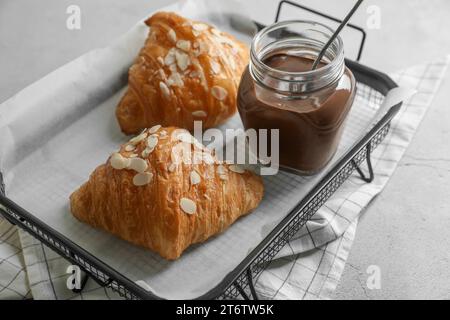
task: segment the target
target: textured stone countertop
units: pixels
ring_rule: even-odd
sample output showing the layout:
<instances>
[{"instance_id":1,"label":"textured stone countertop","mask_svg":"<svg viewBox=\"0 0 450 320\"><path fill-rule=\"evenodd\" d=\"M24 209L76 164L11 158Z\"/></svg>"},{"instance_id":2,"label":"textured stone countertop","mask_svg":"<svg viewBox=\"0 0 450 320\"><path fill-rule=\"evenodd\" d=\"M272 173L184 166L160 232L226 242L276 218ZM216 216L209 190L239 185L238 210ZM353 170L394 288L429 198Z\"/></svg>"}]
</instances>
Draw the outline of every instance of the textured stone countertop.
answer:
<instances>
[{"instance_id":1,"label":"textured stone countertop","mask_svg":"<svg viewBox=\"0 0 450 320\"><path fill-rule=\"evenodd\" d=\"M434 298L441 299L450 299L450 108L447 98L450 91L450 78L448 74L441 89L396 172L385 189L364 212L359 224L355 241L340 283L335 293L335 298L344 299ZM0 4L0 103L20 90L63 64L92 49L106 45L112 40L129 29L137 20L153 10L172 1L156 0L69 0L2 0ZM446 0L377 0L367 0L353 21L365 27L368 16L365 9L370 5L378 5L381 10L381 29L369 30L367 46L361 62L385 72L390 72L426 61L444 57L450 53L449 19L450 1ZM344 16L354 1L312 0L301 0L302 3L340 17ZM253 6L253 14L262 22L268 23L273 20L277 1L246 0L247 5ZM82 13L82 30L70 31L66 28L66 8L73 4L80 6ZM382 279L380 290L370 290L366 287L367 269L371 265L380 266ZM296 18L303 17L300 11Z\"/></svg>"}]
</instances>

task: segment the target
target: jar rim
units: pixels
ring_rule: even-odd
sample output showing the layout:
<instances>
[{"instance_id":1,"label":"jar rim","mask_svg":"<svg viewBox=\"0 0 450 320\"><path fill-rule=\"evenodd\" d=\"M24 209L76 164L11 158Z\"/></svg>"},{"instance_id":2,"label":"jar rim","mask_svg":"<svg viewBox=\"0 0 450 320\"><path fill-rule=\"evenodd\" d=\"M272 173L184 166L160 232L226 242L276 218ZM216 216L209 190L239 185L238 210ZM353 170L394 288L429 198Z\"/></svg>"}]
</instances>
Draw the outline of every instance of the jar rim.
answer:
<instances>
[{"instance_id":1,"label":"jar rim","mask_svg":"<svg viewBox=\"0 0 450 320\"><path fill-rule=\"evenodd\" d=\"M341 76L345 68L344 57L344 47L342 38L338 35L327 50L328 56L332 56L329 63L314 70L304 71L287 71L274 68L268 65L263 61L264 55L261 54L267 46L261 49L257 45L261 45L265 37L272 32L297 25L305 25L304 31L315 31L329 39L333 35L334 30L328 26L322 23L310 20L289 20L278 22L268 26L261 30L254 38L251 45L251 62L250 64L252 76L255 77L254 72L261 77L269 77L273 79L282 81L286 83L295 83L310 82L314 79L323 77L327 79L316 86L324 86L329 84ZM276 43L281 42L280 38L272 43ZM311 89L311 85L305 85L307 87ZM303 39L309 39L303 35Z\"/></svg>"},{"instance_id":2,"label":"jar rim","mask_svg":"<svg viewBox=\"0 0 450 320\"><path fill-rule=\"evenodd\" d=\"M334 32L334 30L328 26L322 23L311 20L288 20L284 21L278 22L271 25L267 26L259 31L254 38L251 45L251 53L255 58L259 60L256 50L255 45L257 43L265 36L270 32L287 26L289 25L301 23L304 24L309 24L315 26L319 26L324 28L331 32L330 37ZM318 70L323 69L330 67L331 63L330 63L325 66L313 70L301 72L296 72L282 71L278 69L270 67L262 61L261 61L266 67L272 71L274 71L295 74L303 74L301 75L311 74ZM337 44L340 49L338 55L332 60L338 60L339 56L344 54L342 37L339 34L333 42Z\"/></svg>"}]
</instances>

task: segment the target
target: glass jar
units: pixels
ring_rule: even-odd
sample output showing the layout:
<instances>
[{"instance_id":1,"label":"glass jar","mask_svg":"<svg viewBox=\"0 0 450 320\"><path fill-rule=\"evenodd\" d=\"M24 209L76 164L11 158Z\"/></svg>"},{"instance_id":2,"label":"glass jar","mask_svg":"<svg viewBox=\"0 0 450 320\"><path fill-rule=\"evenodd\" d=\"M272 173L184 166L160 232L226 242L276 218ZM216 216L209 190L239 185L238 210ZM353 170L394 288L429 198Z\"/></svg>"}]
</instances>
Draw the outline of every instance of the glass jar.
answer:
<instances>
[{"instance_id":1,"label":"glass jar","mask_svg":"<svg viewBox=\"0 0 450 320\"><path fill-rule=\"evenodd\" d=\"M242 77L238 94L238 109L245 129L279 129L279 166L306 175L314 174L326 166L336 152L345 121L354 99L356 84L353 74L345 65L343 41L338 36L330 46L317 69L311 71L314 60L333 34L333 30L322 24L309 21L285 21L269 26L258 33L252 42L250 63Z\"/></svg>"}]
</instances>

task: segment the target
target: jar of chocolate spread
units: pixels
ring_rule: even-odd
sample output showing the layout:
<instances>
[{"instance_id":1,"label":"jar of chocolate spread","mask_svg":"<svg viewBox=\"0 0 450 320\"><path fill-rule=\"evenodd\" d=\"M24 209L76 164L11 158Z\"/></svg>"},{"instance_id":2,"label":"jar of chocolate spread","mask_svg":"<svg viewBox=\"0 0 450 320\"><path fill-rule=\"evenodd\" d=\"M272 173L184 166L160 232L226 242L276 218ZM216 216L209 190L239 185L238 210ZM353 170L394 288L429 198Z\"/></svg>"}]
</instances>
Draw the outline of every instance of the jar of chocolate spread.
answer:
<instances>
[{"instance_id":1,"label":"jar of chocolate spread","mask_svg":"<svg viewBox=\"0 0 450 320\"><path fill-rule=\"evenodd\" d=\"M331 44L318 68L312 71L313 62L334 31L322 24L308 21L286 21L269 26L256 35L252 43L250 63L242 77L238 94L238 107L245 129L279 129L279 166L306 175L314 174L326 166L336 152L342 133L345 120L354 100L356 84L353 74L345 65L343 41L339 37Z\"/></svg>"}]
</instances>

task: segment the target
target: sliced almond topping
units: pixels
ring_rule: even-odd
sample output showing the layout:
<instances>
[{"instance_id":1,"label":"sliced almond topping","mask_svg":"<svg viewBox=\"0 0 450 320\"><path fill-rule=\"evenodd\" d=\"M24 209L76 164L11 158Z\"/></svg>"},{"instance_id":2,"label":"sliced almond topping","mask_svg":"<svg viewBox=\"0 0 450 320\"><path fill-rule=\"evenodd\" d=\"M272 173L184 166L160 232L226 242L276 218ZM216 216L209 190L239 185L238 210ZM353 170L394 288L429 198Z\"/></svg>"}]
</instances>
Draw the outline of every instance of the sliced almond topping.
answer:
<instances>
[{"instance_id":1,"label":"sliced almond topping","mask_svg":"<svg viewBox=\"0 0 450 320\"><path fill-rule=\"evenodd\" d=\"M210 49L209 51L209 46L207 42L202 41L200 42L199 43L199 51L200 55L202 53L209 53Z\"/></svg>"},{"instance_id":2,"label":"sliced almond topping","mask_svg":"<svg viewBox=\"0 0 450 320\"><path fill-rule=\"evenodd\" d=\"M168 137L168 135L167 131L164 130L160 131L159 135L161 136L159 137L160 139L164 139Z\"/></svg>"},{"instance_id":3,"label":"sliced almond topping","mask_svg":"<svg viewBox=\"0 0 450 320\"><path fill-rule=\"evenodd\" d=\"M177 41L177 37L175 32L174 30L170 28L167 34L169 39L174 43Z\"/></svg>"},{"instance_id":4,"label":"sliced almond topping","mask_svg":"<svg viewBox=\"0 0 450 320\"><path fill-rule=\"evenodd\" d=\"M182 71L186 70L187 68L191 63L189 56L185 53L180 51L177 51L175 54L177 65Z\"/></svg>"},{"instance_id":5,"label":"sliced almond topping","mask_svg":"<svg viewBox=\"0 0 450 320\"><path fill-rule=\"evenodd\" d=\"M177 166L176 163L171 163L168 168L169 172L173 172L175 171Z\"/></svg>"},{"instance_id":6,"label":"sliced almond topping","mask_svg":"<svg viewBox=\"0 0 450 320\"><path fill-rule=\"evenodd\" d=\"M192 79L193 78L199 77L199 73L198 72L194 70L195 71L191 71L189 75Z\"/></svg>"},{"instance_id":7,"label":"sliced almond topping","mask_svg":"<svg viewBox=\"0 0 450 320\"><path fill-rule=\"evenodd\" d=\"M158 137L156 135L152 135L147 138L147 146L149 149L153 149L157 146L158 142Z\"/></svg>"},{"instance_id":8,"label":"sliced almond topping","mask_svg":"<svg viewBox=\"0 0 450 320\"><path fill-rule=\"evenodd\" d=\"M214 36L214 37L217 41L223 44L227 44L231 46L232 48L235 44L234 41L227 37L221 34L217 35L216 33Z\"/></svg>"},{"instance_id":9,"label":"sliced almond topping","mask_svg":"<svg viewBox=\"0 0 450 320\"><path fill-rule=\"evenodd\" d=\"M159 86L162 94L166 99L170 99L171 93L170 94L170 89L168 87L165 83L161 81L160 83L159 81Z\"/></svg>"},{"instance_id":10,"label":"sliced almond topping","mask_svg":"<svg viewBox=\"0 0 450 320\"><path fill-rule=\"evenodd\" d=\"M158 130L163 126L159 125L156 125L152 127L148 130L149 135L150 134L154 134L158 132Z\"/></svg>"},{"instance_id":11,"label":"sliced almond topping","mask_svg":"<svg viewBox=\"0 0 450 320\"><path fill-rule=\"evenodd\" d=\"M184 51L189 51L191 47L191 42L187 40L178 40L176 44L176 47Z\"/></svg>"},{"instance_id":12,"label":"sliced almond topping","mask_svg":"<svg viewBox=\"0 0 450 320\"><path fill-rule=\"evenodd\" d=\"M221 70L221 68L220 64L215 61L216 60L211 60L211 70L212 70L214 74L219 74Z\"/></svg>"},{"instance_id":13,"label":"sliced almond topping","mask_svg":"<svg viewBox=\"0 0 450 320\"><path fill-rule=\"evenodd\" d=\"M139 135L131 139L129 142L130 143L134 145L136 145L142 141L147 137L147 133L145 132L144 132Z\"/></svg>"},{"instance_id":14,"label":"sliced almond topping","mask_svg":"<svg viewBox=\"0 0 450 320\"><path fill-rule=\"evenodd\" d=\"M197 23L192 25L193 30L201 32L206 30L210 27L208 25L201 23Z\"/></svg>"},{"instance_id":15,"label":"sliced almond topping","mask_svg":"<svg viewBox=\"0 0 450 320\"><path fill-rule=\"evenodd\" d=\"M143 150L141 154L141 155L143 158L147 158L153 151L155 149L151 149L147 148Z\"/></svg>"},{"instance_id":16,"label":"sliced almond topping","mask_svg":"<svg viewBox=\"0 0 450 320\"><path fill-rule=\"evenodd\" d=\"M181 87L185 84L184 83L179 73L175 72L176 73L172 73L167 82L170 86L176 86Z\"/></svg>"},{"instance_id":17,"label":"sliced almond topping","mask_svg":"<svg viewBox=\"0 0 450 320\"><path fill-rule=\"evenodd\" d=\"M152 181L153 177L153 174L148 172L142 172L144 173L139 173L134 176L133 179L133 184L136 186L143 186L148 184Z\"/></svg>"},{"instance_id":18,"label":"sliced almond topping","mask_svg":"<svg viewBox=\"0 0 450 320\"><path fill-rule=\"evenodd\" d=\"M205 90L208 90L208 83L206 79L205 75L203 71L203 67L202 66L198 60L199 59L194 59L192 62L195 67L196 67L196 71L198 72L198 77L200 78L201 84Z\"/></svg>"},{"instance_id":19,"label":"sliced almond topping","mask_svg":"<svg viewBox=\"0 0 450 320\"><path fill-rule=\"evenodd\" d=\"M140 158L131 158L130 161L128 168L133 170L139 173L142 173L146 171L148 167L148 165L146 161Z\"/></svg>"},{"instance_id":20,"label":"sliced almond topping","mask_svg":"<svg viewBox=\"0 0 450 320\"><path fill-rule=\"evenodd\" d=\"M219 175L225 175L226 173L226 169L223 165L219 165L217 168L217 171Z\"/></svg>"},{"instance_id":21,"label":"sliced almond topping","mask_svg":"<svg viewBox=\"0 0 450 320\"><path fill-rule=\"evenodd\" d=\"M181 198L180 203L180 207L185 213L190 214L195 214L197 209L196 203L190 199L186 198Z\"/></svg>"},{"instance_id":22,"label":"sliced almond topping","mask_svg":"<svg viewBox=\"0 0 450 320\"><path fill-rule=\"evenodd\" d=\"M175 62L175 52L172 48L167 54L164 60L165 65L169 66L170 65L174 64Z\"/></svg>"},{"instance_id":23,"label":"sliced almond topping","mask_svg":"<svg viewBox=\"0 0 450 320\"><path fill-rule=\"evenodd\" d=\"M190 179L191 185L195 185L200 183L201 182L201 178L199 174L195 171L192 171L190 175Z\"/></svg>"},{"instance_id":24,"label":"sliced almond topping","mask_svg":"<svg viewBox=\"0 0 450 320\"><path fill-rule=\"evenodd\" d=\"M219 175L219 178L222 180L228 180L228 176L226 175Z\"/></svg>"},{"instance_id":25,"label":"sliced almond topping","mask_svg":"<svg viewBox=\"0 0 450 320\"><path fill-rule=\"evenodd\" d=\"M162 80L166 80L167 78L167 77L163 69L159 69L158 71L159 75Z\"/></svg>"},{"instance_id":26,"label":"sliced almond topping","mask_svg":"<svg viewBox=\"0 0 450 320\"><path fill-rule=\"evenodd\" d=\"M125 147L125 151L130 152L135 150L136 148L136 146L134 145L128 144L130 145L126 145Z\"/></svg>"},{"instance_id":27,"label":"sliced almond topping","mask_svg":"<svg viewBox=\"0 0 450 320\"><path fill-rule=\"evenodd\" d=\"M202 110L200 110L192 112L192 115L195 117L207 117L207 113L206 112Z\"/></svg>"},{"instance_id":28,"label":"sliced almond topping","mask_svg":"<svg viewBox=\"0 0 450 320\"><path fill-rule=\"evenodd\" d=\"M121 170L126 168L128 164L128 159L124 158L120 153L115 153L111 156L110 161L110 163L113 168L117 170Z\"/></svg>"},{"instance_id":29,"label":"sliced almond topping","mask_svg":"<svg viewBox=\"0 0 450 320\"><path fill-rule=\"evenodd\" d=\"M174 64L169 65L169 69L171 73L176 73L178 72L177 67L177 66L174 62Z\"/></svg>"},{"instance_id":30,"label":"sliced almond topping","mask_svg":"<svg viewBox=\"0 0 450 320\"><path fill-rule=\"evenodd\" d=\"M222 101L227 97L228 93L223 87L217 86L213 86L211 89L211 93L213 96L215 98L220 101Z\"/></svg>"},{"instance_id":31,"label":"sliced almond topping","mask_svg":"<svg viewBox=\"0 0 450 320\"><path fill-rule=\"evenodd\" d=\"M240 166L236 165L230 165L229 167L230 171L241 174L245 173L245 169Z\"/></svg>"},{"instance_id":32,"label":"sliced almond topping","mask_svg":"<svg viewBox=\"0 0 450 320\"><path fill-rule=\"evenodd\" d=\"M164 65L164 59L162 57L158 56L157 58L157 62L162 65Z\"/></svg>"},{"instance_id":33,"label":"sliced almond topping","mask_svg":"<svg viewBox=\"0 0 450 320\"><path fill-rule=\"evenodd\" d=\"M138 154L134 153L131 154L127 157L131 158L135 158L138 157Z\"/></svg>"}]
</instances>

